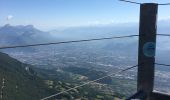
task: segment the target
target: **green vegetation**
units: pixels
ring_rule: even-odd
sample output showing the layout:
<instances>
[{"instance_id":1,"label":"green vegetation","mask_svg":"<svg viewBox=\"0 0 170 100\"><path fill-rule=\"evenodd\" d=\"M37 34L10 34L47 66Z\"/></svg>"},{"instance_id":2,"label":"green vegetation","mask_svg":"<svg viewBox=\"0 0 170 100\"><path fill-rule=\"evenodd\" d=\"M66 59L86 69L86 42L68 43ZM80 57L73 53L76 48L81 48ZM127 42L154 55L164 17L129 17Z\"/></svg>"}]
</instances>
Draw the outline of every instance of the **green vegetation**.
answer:
<instances>
[{"instance_id":1,"label":"green vegetation","mask_svg":"<svg viewBox=\"0 0 170 100\"><path fill-rule=\"evenodd\" d=\"M91 70L86 68L72 67L68 67L63 69L66 71L71 72L75 74L79 74L85 76L89 78L89 80L94 80L98 78L100 78L107 75L107 74L101 71ZM109 77L107 77L103 79L97 82L107 84L112 84L112 79Z\"/></svg>"},{"instance_id":2,"label":"green vegetation","mask_svg":"<svg viewBox=\"0 0 170 100\"><path fill-rule=\"evenodd\" d=\"M1 89L3 93L3 100L37 100L41 98L50 94L50 93L49 89L48 89L40 78L36 76L36 74L32 72L34 70L29 70L31 71L28 73L25 69L26 65L28 68L28 65L22 63L10 57L6 54L0 53L0 87L2 87L3 82L3 79L5 79L4 82L5 82L3 90ZM32 74L31 76L30 74L31 72Z\"/></svg>"},{"instance_id":3,"label":"green vegetation","mask_svg":"<svg viewBox=\"0 0 170 100\"><path fill-rule=\"evenodd\" d=\"M55 99L59 100L57 99L62 100L115 100L113 99L117 98L117 100L119 100L116 95L109 93L111 94L107 93L104 93L97 90L99 89L95 89L89 85L85 86L80 88L74 89L68 92L66 92L51 99L51 100ZM55 93L58 93L65 90L72 88L76 86L74 83L74 85L69 83L65 83L60 81L56 81L46 80L45 83L51 88L55 89Z\"/></svg>"},{"instance_id":4,"label":"green vegetation","mask_svg":"<svg viewBox=\"0 0 170 100\"><path fill-rule=\"evenodd\" d=\"M5 100L39 100L44 97L61 92L68 89L72 88L78 85L83 84L83 79L85 83L86 82L95 78L99 75L99 76L104 75L104 73L100 74L96 71L92 71L87 74L82 75L74 74L68 72L51 70L39 69L32 69L33 67L27 64L24 64L10 57L6 54L2 53L0 53L0 84L1 90L3 93L3 97L0 99ZM120 95L110 90L107 85L103 84L102 85L102 82L97 83L95 82L88 85L69 91L50 99L51 100L80 100L119 100L117 95L121 96ZM83 73L83 70L79 69L74 69L73 71L79 72ZM93 73L94 74L95 72L96 76L88 76L88 74L92 74ZM4 79L4 83L3 85L3 81Z\"/></svg>"}]
</instances>

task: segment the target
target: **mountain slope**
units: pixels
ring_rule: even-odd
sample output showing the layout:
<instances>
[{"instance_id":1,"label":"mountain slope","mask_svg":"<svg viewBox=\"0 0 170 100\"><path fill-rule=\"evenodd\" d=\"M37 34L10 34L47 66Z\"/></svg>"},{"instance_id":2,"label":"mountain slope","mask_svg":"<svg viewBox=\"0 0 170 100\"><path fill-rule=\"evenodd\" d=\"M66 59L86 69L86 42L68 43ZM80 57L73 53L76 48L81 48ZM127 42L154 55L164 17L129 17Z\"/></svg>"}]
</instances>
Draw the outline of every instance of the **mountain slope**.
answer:
<instances>
[{"instance_id":1,"label":"mountain slope","mask_svg":"<svg viewBox=\"0 0 170 100\"><path fill-rule=\"evenodd\" d=\"M77 86L77 82L73 84L74 83L68 83L64 80L62 81L55 79L50 78L51 77L44 73L45 76L43 78L40 72L36 72L32 70L30 65L24 64L12 58L6 54L2 53L0 53L0 88L1 86L0 92L2 92L2 99L0 96L0 99L5 100L39 100L44 97L57 93L62 92L62 91L70 88L70 87L74 88L73 87ZM119 99L116 97L121 97L121 95L113 92L108 89L107 86L101 84L95 83L94 84L90 84L84 87L78 88L68 92L62 94L56 97L49 99L52 100L57 100L55 99L64 100L73 100L77 99L86 100L95 100L93 99L100 100L104 100L102 99L108 100L112 100L115 98ZM100 91L104 89L104 90L109 90L107 94L106 91ZM66 75L67 74L62 75L58 77L62 77ZM50 77L46 79L45 79L45 78L46 77ZM102 89L98 89L101 88L102 86ZM41 69L36 69L39 70ZM48 70L43 70L46 71Z\"/></svg>"},{"instance_id":2,"label":"mountain slope","mask_svg":"<svg viewBox=\"0 0 170 100\"><path fill-rule=\"evenodd\" d=\"M30 25L25 25L27 26L20 25L16 26L12 26L8 24L2 27L0 27L0 45L3 46L23 45L39 43L44 43L57 40L53 38L48 32L44 32L37 29L34 26ZM28 51L33 51L36 49L29 47L29 49L27 48L19 48L15 49L15 51L19 50L20 52L21 50ZM10 51L14 51L14 49L9 49L11 50L7 50Z\"/></svg>"},{"instance_id":3,"label":"mountain slope","mask_svg":"<svg viewBox=\"0 0 170 100\"><path fill-rule=\"evenodd\" d=\"M37 100L45 96L49 95L49 91L48 89L40 78L36 76L36 73L32 71L30 67L28 71L28 65L22 63L10 57L6 54L2 53L0 53L0 87L2 87L3 82L2 82L4 79L4 86L6 86L2 89L1 90L3 93L3 98L0 99L7 100Z\"/></svg>"}]
</instances>

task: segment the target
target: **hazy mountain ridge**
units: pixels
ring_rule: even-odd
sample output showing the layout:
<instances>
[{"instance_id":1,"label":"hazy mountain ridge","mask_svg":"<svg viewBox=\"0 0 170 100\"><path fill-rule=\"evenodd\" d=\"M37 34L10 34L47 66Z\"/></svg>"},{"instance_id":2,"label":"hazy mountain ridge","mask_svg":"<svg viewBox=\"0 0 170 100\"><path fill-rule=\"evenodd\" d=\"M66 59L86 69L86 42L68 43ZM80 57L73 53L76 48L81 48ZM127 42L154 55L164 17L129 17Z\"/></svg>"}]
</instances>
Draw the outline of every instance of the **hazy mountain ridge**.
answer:
<instances>
[{"instance_id":1,"label":"hazy mountain ridge","mask_svg":"<svg viewBox=\"0 0 170 100\"><path fill-rule=\"evenodd\" d=\"M92 26L76 27L72 27L61 30L59 28L58 30L56 29L48 32L52 35L56 37L64 38L69 39L80 39L97 38L113 36L118 36L132 34L137 34L138 32L138 25L134 23L130 24L123 24L113 25L97 26Z\"/></svg>"},{"instance_id":2,"label":"hazy mountain ridge","mask_svg":"<svg viewBox=\"0 0 170 100\"><path fill-rule=\"evenodd\" d=\"M51 41L54 39L48 32L44 32L39 30L33 27L35 26L31 25L25 25L27 26L20 25L16 26L12 26L8 24L2 27L0 27L0 33L1 37L0 44L3 45L20 45L29 44L46 42Z\"/></svg>"}]
</instances>

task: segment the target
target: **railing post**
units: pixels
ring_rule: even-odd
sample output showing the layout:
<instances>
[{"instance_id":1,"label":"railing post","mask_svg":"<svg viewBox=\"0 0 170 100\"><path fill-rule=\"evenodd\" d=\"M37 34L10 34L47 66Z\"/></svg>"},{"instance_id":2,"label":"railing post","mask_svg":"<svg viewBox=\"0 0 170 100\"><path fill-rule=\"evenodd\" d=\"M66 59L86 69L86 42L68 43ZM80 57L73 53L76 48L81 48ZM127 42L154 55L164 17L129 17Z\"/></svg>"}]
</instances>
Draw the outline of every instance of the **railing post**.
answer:
<instances>
[{"instance_id":1,"label":"railing post","mask_svg":"<svg viewBox=\"0 0 170 100\"><path fill-rule=\"evenodd\" d=\"M154 82L154 71L155 59L156 41L157 23L157 15L158 5L154 3L145 3L140 5L140 19L139 36L139 43L138 60L138 65L139 63L138 70L138 76L137 87L138 91L142 91L147 94L147 99L145 100L150 100L149 97L153 90Z\"/></svg>"}]
</instances>

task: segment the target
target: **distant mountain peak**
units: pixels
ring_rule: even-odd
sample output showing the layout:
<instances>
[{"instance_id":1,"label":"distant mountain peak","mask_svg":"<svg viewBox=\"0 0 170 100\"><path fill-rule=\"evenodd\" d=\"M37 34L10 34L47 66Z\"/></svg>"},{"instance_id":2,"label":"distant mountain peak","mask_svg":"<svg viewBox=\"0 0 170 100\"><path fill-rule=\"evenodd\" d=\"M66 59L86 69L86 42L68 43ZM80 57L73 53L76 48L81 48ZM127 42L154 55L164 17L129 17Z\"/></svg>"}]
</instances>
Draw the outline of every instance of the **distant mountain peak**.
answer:
<instances>
[{"instance_id":1,"label":"distant mountain peak","mask_svg":"<svg viewBox=\"0 0 170 100\"><path fill-rule=\"evenodd\" d=\"M9 24L5 24L2 28L11 28L9 27L13 28L11 27L16 28L20 28L31 29L35 29L33 25L19 25L13 26Z\"/></svg>"},{"instance_id":2,"label":"distant mountain peak","mask_svg":"<svg viewBox=\"0 0 170 100\"><path fill-rule=\"evenodd\" d=\"M9 24L6 24L2 27L6 28L13 27Z\"/></svg>"},{"instance_id":3,"label":"distant mountain peak","mask_svg":"<svg viewBox=\"0 0 170 100\"><path fill-rule=\"evenodd\" d=\"M0 45L22 45L26 44L39 43L44 41L48 41L52 39L53 39L51 35L50 37L50 34L46 32L40 31L42 30L37 29L32 25L11 25L7 24L2 27L0 27L0 34L1 38L0 41Z\"/></svg>"},{"instance_id":4,"label":"distant mountain peak","mask_svg":"<svg viewBox=\"0 0 170 100\"><path fill-rule=\"evenodd\" d=\"M12 25L8 24L5 24L4 27L6 27L7 25L7 27Z\"/></svg>"},{"instance_id":5,"label":"distant mountain peak","mask_svg":"<svg viewBox=\"0 0 170 100\"><path fill-rule=\"evenodd\" d=\"M24 27L32 29L33 28L35 27L32 25L27 25Z\"/></svg>"}]
</instances>

